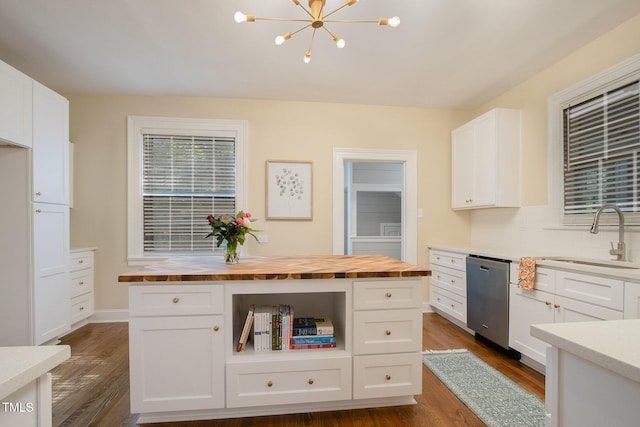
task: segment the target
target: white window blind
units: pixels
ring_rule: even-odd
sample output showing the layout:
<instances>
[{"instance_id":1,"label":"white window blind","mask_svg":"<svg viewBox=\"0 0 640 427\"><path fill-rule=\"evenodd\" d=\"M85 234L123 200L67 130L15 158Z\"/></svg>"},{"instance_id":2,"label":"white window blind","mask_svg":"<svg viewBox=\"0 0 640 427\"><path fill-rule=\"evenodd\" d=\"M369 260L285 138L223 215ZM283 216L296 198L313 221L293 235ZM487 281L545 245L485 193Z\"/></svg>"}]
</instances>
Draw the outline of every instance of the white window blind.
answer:
<instances>
[{"instance_id":1,"label":"white window blind","mask_svg":"<svg viewBox=\"0 0 640 427\"><path fill-rule=\"evenodd\" d=\"M606 92L587 100L563 109L564 151L564 211L565 223L587 215L591 217L602 204L614 204L627 213L640 213L639 175L640 169L640 81L636 81Z\"/></svg>"},{"instance_id":2,"label":"white window blind","mask_svg":"<svg viewBox=\"0 0 640 427\"><path fill-rule=\"evenodd\" d=\"M171 253L183 254L190 253L211 253L215 248L215 239L204 239L205 235L211 231L206 217L210 214L234 214L236 209L236 161L235 138L230 138L153 134L143 134L143 172L142 176L143 218L143 252L148 255Z\"/></svg>"}]
</instances>

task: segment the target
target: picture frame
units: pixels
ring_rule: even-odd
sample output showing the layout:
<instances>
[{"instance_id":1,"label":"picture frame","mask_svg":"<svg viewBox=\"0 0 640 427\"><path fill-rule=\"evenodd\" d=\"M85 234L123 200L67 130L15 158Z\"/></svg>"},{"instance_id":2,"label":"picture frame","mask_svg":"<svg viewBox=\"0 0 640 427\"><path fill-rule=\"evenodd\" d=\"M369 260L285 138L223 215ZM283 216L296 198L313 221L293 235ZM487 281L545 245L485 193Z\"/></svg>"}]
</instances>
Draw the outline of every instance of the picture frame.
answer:
<instances>
[{"instance_id":1,"label":"picture frame","mask_svg":"<svg viewBox=\"0 0 640 427\"><path fill-rule=\"evenodd\" d=\"M267 160L266 165L266 220L311 220L313 216L313 164L309 161L283 161Z\"/></svg>"}]
</instances>

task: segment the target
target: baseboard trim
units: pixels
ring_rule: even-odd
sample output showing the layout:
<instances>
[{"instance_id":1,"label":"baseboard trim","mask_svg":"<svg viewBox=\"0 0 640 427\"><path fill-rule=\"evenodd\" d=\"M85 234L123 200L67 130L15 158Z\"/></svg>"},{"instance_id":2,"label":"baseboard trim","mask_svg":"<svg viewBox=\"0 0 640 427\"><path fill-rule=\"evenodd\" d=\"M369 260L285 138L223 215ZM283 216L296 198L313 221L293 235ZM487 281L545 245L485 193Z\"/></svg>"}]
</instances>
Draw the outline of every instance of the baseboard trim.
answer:
<instances>
[{"instance_id":1,"label":"baseboard trim","mask_svg":"<svg viewBox=\"0 0 640 427\"><path fill-rule=\"evenodd\" d=\"M425 313L433 313L435 312L429 302L423 302L422 305L422 312Z\"/></svg>"},{"instance_id":2,"label":"baseboard trim","mask_svg":"<svg viewBox=\"0 0 640 427\"><path fill-rule=\"evenodd\" d=\"M89 319L89 323L102 323L125 322L129 322L129 313L127 309L123 309L115 310L96 310L93 315Z\"/></svg>"}]
</instances>

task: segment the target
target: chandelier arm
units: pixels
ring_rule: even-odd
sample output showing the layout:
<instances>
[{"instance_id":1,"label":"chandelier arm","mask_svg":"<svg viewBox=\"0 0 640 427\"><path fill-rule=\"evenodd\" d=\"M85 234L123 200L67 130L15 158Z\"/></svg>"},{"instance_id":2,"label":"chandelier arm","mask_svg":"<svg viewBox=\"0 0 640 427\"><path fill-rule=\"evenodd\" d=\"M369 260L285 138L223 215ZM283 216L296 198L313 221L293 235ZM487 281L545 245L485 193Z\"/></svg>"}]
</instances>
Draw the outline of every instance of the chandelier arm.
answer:
<instances>
[{"instance_id":1,"label":"chandelier arm","mask_svg":"<svg viewBox=\"0 0 640 427\"><path fill-rule=\"evenodd\" d=\"M309 19L289 18L281 18L261 17L255 17L256 22L257 21L259 20L264 21L274 21L293 22L313 22Z\"/></svg>"},{"instance_id":2,"label":"chandelier arm","mask_svg":"<svg viewBox=\"0 0 640 427\"><path fill-rule=\"evenodd\" d=\"M333 40L336 40L337 38L337 36L330 31L330 30L325 27L327 26L322 26L324 27L320 27L322 28L330 35Z\"/></svg>"},{"instance_id":3,"label":"chandelier arm","mask_svg":"<svg viewBox=\"0 0 640 427\"><path fill-rule=\"evenodd\" d=\"M325 20L322 22L327 23L374 23L379 24L381 20Z\"/></svg>"},{"instance_id":4,"label":"chandelier arm","mask_svg":"<svg viewBox=\"0 0 640 427\"><path fill-rule=\"evenodd\" d=\"M311 25L311 23L308 24L302 27L295 31L288 33L292 36L310 27Z\"/></svg>"},{"instance_id":5,"label":"chandelier arm","mask_svg":"<svg viewBox=\"0 0 640 427\"><path fill-rule=\"evenodd\" d=\"M314 40L315 35L317 30L318 29L314 28L312 33L310 41L308 50L307 51L306 56L310 57L312 47Z\"/></svg>"},{"instance_id":6,"label":"chandelier arm","mask_svg":"<svg viewBox=\"0 0 640 427\"><path fill-rule=\"evenodd\" d=\"M323 16L323 21L325 22L329 22L324 19L332 15L346 7L355 4L355 2L353 2L347 1L346 3L332 11Z\"/></svg>"},{"instance_id":7,"label":"chandelier arm","mask_svg":"<svg viewBox=\"0 0 640 427\"><path fill-rule=\"evenodd\" d=\"M306 14L313 19L314 19L312 12L303 5L301 3L297 3L298 6L305 11Z\"/></svg>"}]
</instances>

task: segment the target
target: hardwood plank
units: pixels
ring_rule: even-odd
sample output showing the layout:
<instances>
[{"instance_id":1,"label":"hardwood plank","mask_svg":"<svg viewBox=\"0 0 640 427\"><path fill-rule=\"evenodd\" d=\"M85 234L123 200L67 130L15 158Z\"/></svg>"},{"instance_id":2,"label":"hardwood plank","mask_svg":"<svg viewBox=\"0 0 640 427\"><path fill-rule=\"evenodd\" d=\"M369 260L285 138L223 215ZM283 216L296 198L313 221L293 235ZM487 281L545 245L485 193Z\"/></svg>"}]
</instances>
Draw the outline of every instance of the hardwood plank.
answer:
<instances>
[{"instance_id":1,"label":"hardwood plank","mask_svg":"<svg viewBox=\"0 0 640 427\"><path fill-rule=\"evenodd\" d=\"M98 323L84 326L62 338L62 343L72 347L72 357L53 370L53 426L136 426L137 414L130 414L128 364L128 325L124 323ZM417 404L409 406L243 418L222 420L146 424L150 427L258 427L279 427L302 426L316 427L369 426L375 427L398 426L485 426L444 384L423 366L423 394L416 397ZM476 338L436 314L424 314L423 331L423 348L434 350L466 348L530 392L544 400L544 376L510 358L506 352L485 340Z\"/></svg>"}]
</instances>

